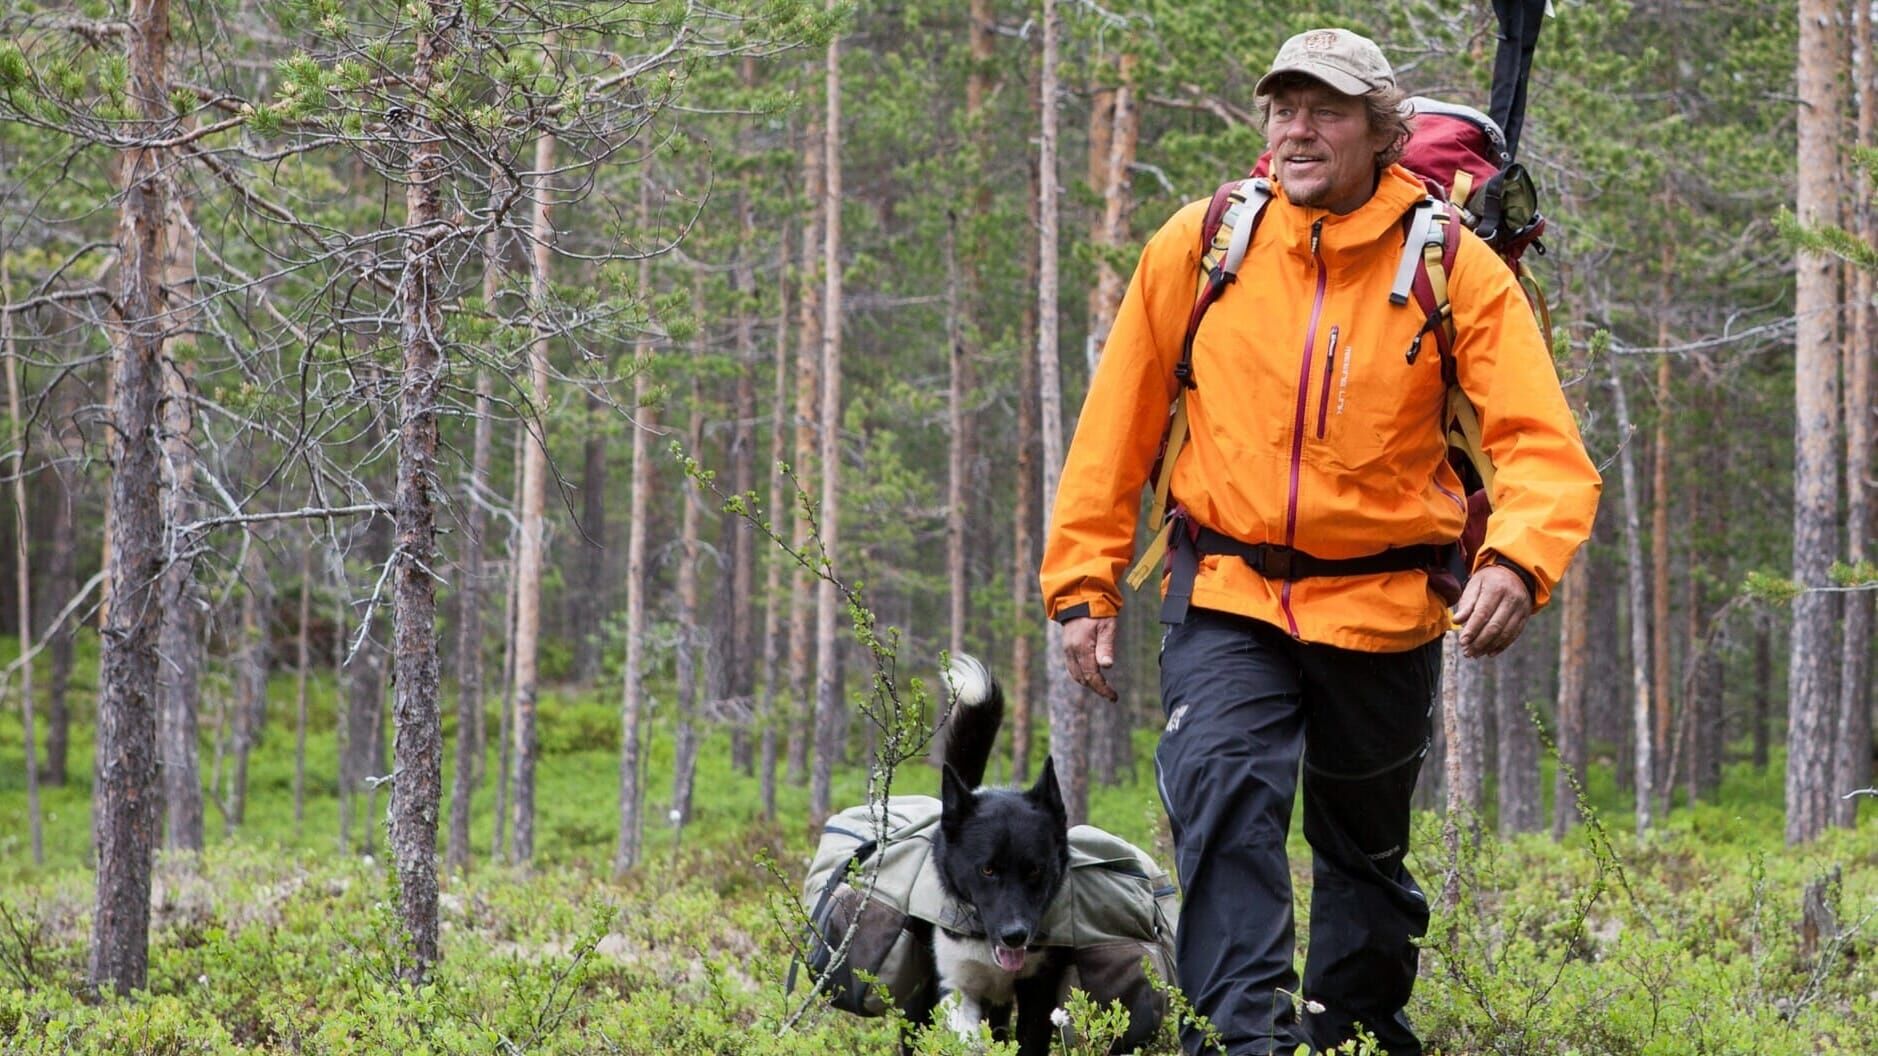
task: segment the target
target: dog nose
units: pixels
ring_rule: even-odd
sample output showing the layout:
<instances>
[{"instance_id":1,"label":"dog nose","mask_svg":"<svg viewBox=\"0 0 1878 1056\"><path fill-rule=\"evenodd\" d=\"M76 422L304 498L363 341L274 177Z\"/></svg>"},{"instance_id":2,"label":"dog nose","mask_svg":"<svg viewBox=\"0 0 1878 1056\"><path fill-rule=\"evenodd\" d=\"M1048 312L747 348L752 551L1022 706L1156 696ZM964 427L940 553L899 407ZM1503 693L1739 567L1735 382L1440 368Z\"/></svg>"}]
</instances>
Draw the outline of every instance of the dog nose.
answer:
<instances>
[{"instance_id":1,"label":"dog nose","mask_svg":"<svg viewBox=\"0 0 1878 1056\"><path fill-rule=\"evenodd\" d=\"M1028 945L1030 934L1028 929L1016 926L1012 926L1002 930L999 936L1000 943L1009 948L1022 948Z\"/></svg>"}]
</instances>

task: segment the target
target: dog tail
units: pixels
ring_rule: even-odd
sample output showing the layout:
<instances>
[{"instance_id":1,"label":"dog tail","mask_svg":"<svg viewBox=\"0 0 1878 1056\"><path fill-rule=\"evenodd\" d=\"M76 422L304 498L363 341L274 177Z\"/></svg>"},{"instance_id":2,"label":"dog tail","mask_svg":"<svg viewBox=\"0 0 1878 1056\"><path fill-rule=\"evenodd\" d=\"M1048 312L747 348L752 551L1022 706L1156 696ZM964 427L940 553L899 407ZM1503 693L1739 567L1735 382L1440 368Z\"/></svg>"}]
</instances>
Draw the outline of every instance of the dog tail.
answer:
<instances>
[{"instance_id":1,"label":"dog tail","mask_svg":"<svg viewBox=\"0 0 1878 1056\"><path fill-rule=\"evenodd\" d=\"M945 736L944 762L956 771L969 787L976 788L981 784L1003 716L1004 700L1000 686L981 662L968 655L956 654L944 674L951 708Z\"/></svg>"}]
</instances>

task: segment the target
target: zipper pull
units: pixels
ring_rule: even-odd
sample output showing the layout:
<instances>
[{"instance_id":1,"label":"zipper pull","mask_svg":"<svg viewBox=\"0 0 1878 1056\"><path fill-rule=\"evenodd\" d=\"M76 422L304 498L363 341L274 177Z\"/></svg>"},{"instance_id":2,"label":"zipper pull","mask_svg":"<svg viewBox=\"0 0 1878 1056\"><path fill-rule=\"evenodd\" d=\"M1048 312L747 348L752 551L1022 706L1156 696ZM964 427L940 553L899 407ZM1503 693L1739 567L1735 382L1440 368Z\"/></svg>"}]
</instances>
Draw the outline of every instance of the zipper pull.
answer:
<instances>
[{"instance_id":1,"label":"zipper pull","mask_svg":"<svg viewBox=\"0 0 1878 1056\"><path fill-rule=\"evenodd\" d=\"M1330 331L1327 358L1327 374L1334 365L1339 335L1339 326L1333 326Z\"/></svg>"},{"instance_id":2,"label":"zipper pull","mask_svg":"<svg viewBox=\"0 0 1878 1056\"><path fill-rule=\"evenodd\" d=\"M1313 257L1317 256L1319 247L1321 232L1324 220L1321 217L1314 222L1311 228L1310 243L1310 247Z\"/></svg>"}]
</instances>

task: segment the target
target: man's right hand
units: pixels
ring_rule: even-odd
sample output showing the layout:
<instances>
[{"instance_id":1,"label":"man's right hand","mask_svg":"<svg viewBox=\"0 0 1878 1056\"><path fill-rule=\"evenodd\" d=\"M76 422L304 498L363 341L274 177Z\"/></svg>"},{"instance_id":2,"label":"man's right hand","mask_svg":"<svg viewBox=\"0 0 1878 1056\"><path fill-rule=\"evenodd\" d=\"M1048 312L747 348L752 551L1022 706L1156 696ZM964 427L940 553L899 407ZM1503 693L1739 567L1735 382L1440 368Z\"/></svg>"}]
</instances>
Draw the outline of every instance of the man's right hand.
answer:
<instances>
[{"instance_id":1,"label":"man's right hand","mask_svg":"<svg viewBox=\"0 0 1878 1056\"><path fill-rule=\"evenodd\" d=\"M1070 676L1074 681L1110 701L1118 700L1118 694L1108 683L1102 672L1114 665L1115 617L1079 617L1063 624L1063 644Z\"/></svg>"}]
</instances>

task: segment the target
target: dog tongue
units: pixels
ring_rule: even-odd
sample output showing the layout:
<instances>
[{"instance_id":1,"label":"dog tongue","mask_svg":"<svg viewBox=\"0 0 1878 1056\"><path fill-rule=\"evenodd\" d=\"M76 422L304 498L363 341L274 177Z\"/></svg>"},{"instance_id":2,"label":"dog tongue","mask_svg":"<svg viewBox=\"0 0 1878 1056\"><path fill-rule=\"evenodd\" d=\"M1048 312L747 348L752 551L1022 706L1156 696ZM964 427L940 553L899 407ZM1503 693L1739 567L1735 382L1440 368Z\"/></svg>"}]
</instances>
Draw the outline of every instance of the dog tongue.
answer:
<instances>
[{"instance_id":1,"label":"dog tongue","mask_svg":"<svg viewBox=\"0 0 1878 1056\"><path fill-rule=\"evenodd\" d=\"M1024 948L1013 948L994 944L993 949L994 956L1000 968L1008 972L1015 973L1021 969L1025 960L1026 952Z\"/></svg>"}]
</instances>

